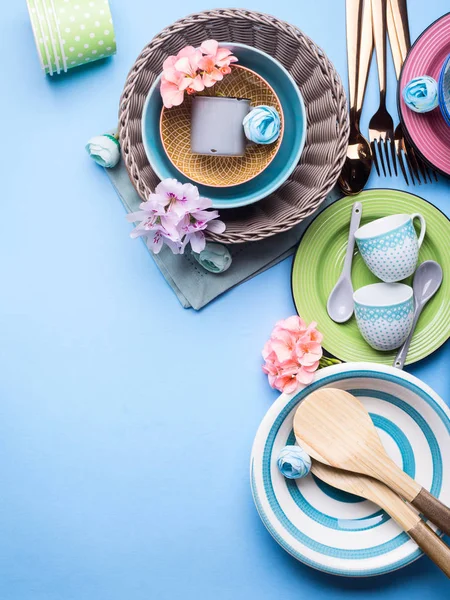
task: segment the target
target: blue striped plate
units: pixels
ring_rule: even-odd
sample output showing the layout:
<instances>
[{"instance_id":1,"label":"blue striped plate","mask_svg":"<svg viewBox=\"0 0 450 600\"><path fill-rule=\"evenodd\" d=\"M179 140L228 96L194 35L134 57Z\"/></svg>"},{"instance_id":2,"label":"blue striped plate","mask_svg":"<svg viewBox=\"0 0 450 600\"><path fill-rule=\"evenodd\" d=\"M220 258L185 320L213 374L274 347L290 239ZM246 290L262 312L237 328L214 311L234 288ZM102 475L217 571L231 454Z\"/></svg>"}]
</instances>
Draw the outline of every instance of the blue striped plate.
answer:
<instances>
[{"instance_id":1,"label":"blue striped plate","mask_svg":"<svg viewBox=\"0 0 450 600\"><path fill-rule=\"evenodd\" d=\"M251 459L251 485L255 504L263 522L276 541L294 557L314 568L333 574L347 576L371 576L385 573L405 566L421 556L422 552L389 516L372 503L333 488L311 476L295 481L286 479L279 473L276 463L278 453L284 445L296 443L292 429L293 417L298 404L308 394L322 387L335 387L346 390L360 398L368 410L389 455L398 465L446 504L450 504L450 411L443 401L434 391L410 374L387 366L362 363L347 363L320 370L312 384L294 396L281 395L272 406L261 423L254 442Z\"/></svg>"}]
</instances>

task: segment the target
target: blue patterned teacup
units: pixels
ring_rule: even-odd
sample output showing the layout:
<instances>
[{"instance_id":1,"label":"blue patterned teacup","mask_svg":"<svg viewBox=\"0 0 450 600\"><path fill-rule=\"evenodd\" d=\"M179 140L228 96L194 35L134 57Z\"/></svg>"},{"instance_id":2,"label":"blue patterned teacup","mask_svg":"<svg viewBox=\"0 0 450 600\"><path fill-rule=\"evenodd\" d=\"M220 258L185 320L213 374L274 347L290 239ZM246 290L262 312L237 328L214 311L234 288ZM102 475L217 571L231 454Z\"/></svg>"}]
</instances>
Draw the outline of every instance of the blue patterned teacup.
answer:
<instances>
[{"instance_id":1,"label":"blue patterned teacup","mask_svg":"<svg viewBox=\"0 0 450 600\"><path fill-rule=\"evenodd\" d=\"M361 334L368 344L377 350L386 351L396 349L402 345L410 332L413 322L414 304L412 287L399 283L376 283L361 288L355 291L353 296L354 300L356 320Z\"/></svg>"},{"instance_id":2,"label":"blue patterned teacup","mask_svg":"<svg viewBox=\"0 0 450 600\"><path fill-rule=\"evenodd\" d=\"M361 255L369 269L381 280L388 283L400 281L413 274L417 266L419 250L424 238L426 230L425 218L421 215L416 213L411 215L405 214L398 214L380 218L361 227L355 233L356 242ZM420 220L421 228L419 239L416 233L413 222L416 218Z\"/></svg>"}]
</instances>

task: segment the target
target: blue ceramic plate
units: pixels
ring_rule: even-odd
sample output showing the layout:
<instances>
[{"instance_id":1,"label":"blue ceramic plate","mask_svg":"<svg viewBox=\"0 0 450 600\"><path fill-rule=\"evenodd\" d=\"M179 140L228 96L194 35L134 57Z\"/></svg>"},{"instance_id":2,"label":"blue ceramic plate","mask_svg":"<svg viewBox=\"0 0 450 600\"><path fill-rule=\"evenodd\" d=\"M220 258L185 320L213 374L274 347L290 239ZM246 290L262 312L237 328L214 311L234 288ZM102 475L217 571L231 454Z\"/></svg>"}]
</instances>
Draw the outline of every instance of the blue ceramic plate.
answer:
<instances>
[{"instance_id":1,"label":"blue ceramic plate","mask_svg":"<svg viewBox=\"0 0 450 600\"><path fill-rule=\"evenodd\" d=\"M406 372L387 366L364 363L347 363L319 370L313 383L295 395L282 395L271 407L260 425L253 446L251 461L251 483L254 500L262 521L276 541L294 557L312 567L335 575L352 576L371 576L385 573L405 566L421 556L422 552L411 538L381 509L368 501L333 488L311 475L299 480L288 480L282 476L277 467L277 456L284 445L296 443L291 425L297 406L308 394L323 387L334 387L348 391L358 397L368 410L388 454L406 472L448 505L450 500L450 411L437 394L421 381Z\"/></svg>"},{"instance_id":2,"label":"blue ceramic plate","mask_svg":"<svg viewBox=\"0 0 450 600\"><path fill-rule=\"evenodd\" d=\"M450 126L450 54L444 62L440 75L439 82L439 105L443 116L448 126Z\"/></svg>"},{"instance_id":3,"label":"blue ceramic plate","mask_svg":"<svg viewBox=\"0 0 450 600\"><path fill-rule=\"evenodd\" d=\"M238 58L240 64L258 73L274 88L283 108L285 123L284 137L279 150L271 164L260 174L249 182L227 188L214 188L191 182L198 187L201 194L211 199L215 208L234 208L248 205L268 196L284 183L297 165L306 139L306 113L303 100L299 90L293 79L280 63L265 53L245 45L234 43L224 43L220 45L230 48ZM162 102L159 90L160 77L158 78L150 90L144 106L142 118L142 134L145 150L150 164L160 179L172 177L184 182L191 181L172 165L165 152L161 142L159 126Z\"/></svg>"}]
</instances>

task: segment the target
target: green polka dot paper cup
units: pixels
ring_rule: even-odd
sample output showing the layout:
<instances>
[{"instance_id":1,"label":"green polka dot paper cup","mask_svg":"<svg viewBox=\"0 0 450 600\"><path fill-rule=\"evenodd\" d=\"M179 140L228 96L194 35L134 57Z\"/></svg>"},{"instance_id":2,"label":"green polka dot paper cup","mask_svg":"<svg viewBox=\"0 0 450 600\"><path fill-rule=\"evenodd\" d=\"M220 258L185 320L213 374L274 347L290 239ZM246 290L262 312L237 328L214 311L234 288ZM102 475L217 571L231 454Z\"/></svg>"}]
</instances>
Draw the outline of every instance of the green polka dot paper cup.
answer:
<instances>
[{"instance_id":1,"label":"green polka dot paper cup","mask_svg":"<svg viewBox=\"0 0 450 600\"><path fill-rule=\"evenodd\" d=\"M108 0L27 0L28 7L35 41L42 68L46 74L52 75L93 61L111 56L116 53L116 43L113 23Z\"/></svg>"}]
</instances>

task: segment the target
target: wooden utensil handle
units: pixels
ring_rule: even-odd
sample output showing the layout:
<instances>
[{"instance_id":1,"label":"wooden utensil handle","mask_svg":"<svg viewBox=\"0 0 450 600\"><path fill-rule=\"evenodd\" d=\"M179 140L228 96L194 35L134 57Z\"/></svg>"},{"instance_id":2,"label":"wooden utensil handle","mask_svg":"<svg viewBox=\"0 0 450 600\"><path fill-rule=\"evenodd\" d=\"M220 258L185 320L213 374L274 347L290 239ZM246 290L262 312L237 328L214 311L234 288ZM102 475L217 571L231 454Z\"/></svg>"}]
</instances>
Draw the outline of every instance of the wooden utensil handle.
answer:
<instances>
[{"instance_id":1,"label":"wooden utensil handle","mask_svg":"<svg viewBox=\"0 0 450 600\"><path fill-rule=\"evenodd\" d=\"M431 529L425 522L420 521L412 528L407 532L410 536L430 559L450 578L450 549Z\"/></svg>"},{"instance_id":2,"label":"wooden utensil handle","mask_svg":"<svg viewBox=\"0 0 450 600\"><path fill-rule=\"evenodd\" d=\"M423 514L443 532L447 535L450 535L450 509L426 490L422 488L418 495L414 499L411 504Z\"/></svg>"}]
</instances>

